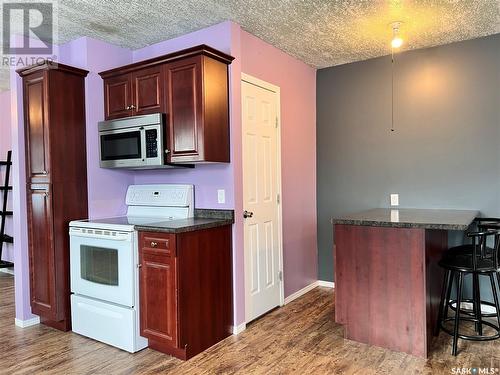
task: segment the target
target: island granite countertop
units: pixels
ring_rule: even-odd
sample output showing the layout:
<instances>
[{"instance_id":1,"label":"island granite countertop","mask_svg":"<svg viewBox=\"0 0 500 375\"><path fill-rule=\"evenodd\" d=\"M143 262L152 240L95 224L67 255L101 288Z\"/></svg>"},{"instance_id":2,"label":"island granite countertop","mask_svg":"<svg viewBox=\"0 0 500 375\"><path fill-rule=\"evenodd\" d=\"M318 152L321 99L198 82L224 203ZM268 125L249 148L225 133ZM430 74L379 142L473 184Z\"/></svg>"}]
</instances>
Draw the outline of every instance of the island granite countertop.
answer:
<instances>
[{"instance_id":1,"label":"island granite countertop","mask_svg":"<svg viewBox=\"0 0 500 375\"><path fill-rule=\"evenodd\" d=\"M480 211L468 210L430 209L414 209L412 208L402 209L377 208L332 219L332 224L338 224L368 226L392 227L399 228L415 228L445 230L466 230L478 215Z\"/></svg>"},{"instance_id":2,"label":"island granite countertop","mask_svg":"<svg viewBox=\"0 0 500 375\"><path fill-rule=\"evenodd\" d=\"M227 210L195 209L195 216L187 219L169 220L153 223L149 223L146 225L135 225L134 228L139 231L145 231L171 233L175 234L218 227L228 225L232 225L234 222L234 210Z\"/></svg>"}]
</instances>

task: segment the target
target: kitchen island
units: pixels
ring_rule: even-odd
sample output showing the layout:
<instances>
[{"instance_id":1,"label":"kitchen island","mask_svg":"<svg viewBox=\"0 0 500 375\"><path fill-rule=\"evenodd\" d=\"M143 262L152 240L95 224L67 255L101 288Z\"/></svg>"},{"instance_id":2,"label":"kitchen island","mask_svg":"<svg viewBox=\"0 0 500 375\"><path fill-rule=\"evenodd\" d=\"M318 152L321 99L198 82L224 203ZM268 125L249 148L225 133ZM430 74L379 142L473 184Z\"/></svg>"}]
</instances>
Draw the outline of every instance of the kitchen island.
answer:
<instances>
[{"instance_id":1,"label":"kitchen island","mask_svg":"<svg viewBox=\"0 0 500 375\"><path fill-rule=\"evenodd\" d=\"M345 338L360 342L407 353L421 357L427 357L432 337L432 331L436 322L443 278L443 272L437 263L443 253L448 247L448 230L466 230L478 214L478 211L430 209L384 209L378 208L331 220L334 226L335 308L335 321L345 327Z\"/></svg>"}]
</instances>

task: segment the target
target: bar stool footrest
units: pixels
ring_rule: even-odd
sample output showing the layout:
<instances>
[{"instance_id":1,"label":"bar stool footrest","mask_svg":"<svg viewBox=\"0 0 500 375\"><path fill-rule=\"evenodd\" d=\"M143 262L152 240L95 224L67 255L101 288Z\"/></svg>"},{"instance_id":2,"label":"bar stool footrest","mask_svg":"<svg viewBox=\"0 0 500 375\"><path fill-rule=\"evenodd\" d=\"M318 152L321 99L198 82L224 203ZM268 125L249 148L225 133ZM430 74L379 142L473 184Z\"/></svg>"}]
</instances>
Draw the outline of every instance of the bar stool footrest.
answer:
<instances>
[{"instance_id":1,"label":"bar stool footrest","mask_svg":"<svg viewBox=\"0 0 500 375\"><path fill-rule=\"evenodd\" d=\"M483 306L487 306L492 307L496 310L495 304L490 302L481 300L481 316L484 317L489 317L496 318L497 315L496 312L491 313L487 313L483 312ZM460 313L463 314L470 316L474 316L474 313L472 309L464 309L463 307L460 309ZM456 305L457 301L455 298L454 300L450 300L448 303L448 307L452 310L456 312ZM471 299L462 299L462 303L470 303L472 308L473 300Z\"/></svg>"},{"instance_id":2,"label":"bar stool footrest","mask_svg":"<svg viewBox=\"0 0 500 375\"><path fill-rule=\"evenodd\" d=\"M495 340L500 338L500 327L497 326L491 323L486 321L482 321L481 324L492 328L498 332L494 335L488 336L484 336L466 335L460 334L457 336L461 339L472 341L488 341ZM445 318L440 324L440 327L443 331L451 336L454 336L454 331L444 327L444 323L450 321L454 322L456 317ZM474 318L464 317L460 317L459 320L462 321L466 321L476 323L478 323L478 319Z\"/></svg>"}]
</instances>

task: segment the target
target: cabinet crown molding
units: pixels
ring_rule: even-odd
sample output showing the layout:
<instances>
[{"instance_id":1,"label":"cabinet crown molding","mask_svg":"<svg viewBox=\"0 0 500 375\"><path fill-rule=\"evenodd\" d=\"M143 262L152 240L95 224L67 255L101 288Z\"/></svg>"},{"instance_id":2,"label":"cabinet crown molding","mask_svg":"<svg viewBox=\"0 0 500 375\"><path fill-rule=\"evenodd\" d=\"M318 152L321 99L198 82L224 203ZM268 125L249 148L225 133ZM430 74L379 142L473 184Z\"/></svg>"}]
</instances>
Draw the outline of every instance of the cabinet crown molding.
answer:
<instances>
[{"instance_id":1,"label":"cabinet crown molding","mask_svg":"<svg viewBox=\"0 0 500 375\"><path fill-rule=\"evenodd\" d=\"M60 63L46 60L45 61L30 66L21 68L16 70L19 76L23 77L34 73L39 71L50 70L55 70L62 71L80 76L85 77L90 73L86 70L74 67Z\"/></svg>"},{"instance_id":2,"label":"cabinet crown molding","mask_svg":"<svg viewBox=\"0 0 500 375\"><path fill-rule=\"evenodd\" d=\"M150 67L161 64L198 55L204 55L227 64L230 64L235 58L216 49L204 44L164 55L149 59L104 71L98 74L104 79L112 76L116 74L121 74L131 72L135 70Z\"/></svg>"}]
</instances>

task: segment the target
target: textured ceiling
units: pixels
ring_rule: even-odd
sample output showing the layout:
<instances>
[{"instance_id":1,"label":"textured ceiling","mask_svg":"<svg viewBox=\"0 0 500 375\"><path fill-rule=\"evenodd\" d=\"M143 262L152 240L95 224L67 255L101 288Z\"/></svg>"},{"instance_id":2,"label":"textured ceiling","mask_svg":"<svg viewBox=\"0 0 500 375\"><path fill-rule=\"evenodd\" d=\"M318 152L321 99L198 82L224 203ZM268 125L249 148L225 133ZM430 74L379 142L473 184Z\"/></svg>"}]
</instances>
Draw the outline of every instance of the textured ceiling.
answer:
<instances>
[{"instance_id":1,"label":"textured ceiling","mask_svg":"<svg viewBox=\"0 0 500 375\"><path fill-rule=\"evenodd\" d=\"M203 1L183 0L112 1L84 0L60 0L59 38L64 42L83 35L105 40L118 45L135 49L193 31L226 20L232 20L240 24L244 29L305 62L316 67L325 67L369 58L387 54L392 31L388 23L403 20L402 33L408 43L406 48L420 48L483 36L500 32L500 0L369 1L273 0L207 0Z\"/></svg>"},{"instance_id":2,"label":"textured ceiling","mask_svg":"<svg viewBox=\"0 0 500 375\"><path fill-rule=\"evenodd\" d=\"M388 54L392 30L389 25L392 21L403 21L401 32L405 42L403 49L412 49L432 46L494 34L500 32L500 0L326 0L207 0L203 1L185 0L134 0L130 1L108 0L59 0L59 44L84 36L89 36L125 47L135 49L206 27L227 20L235 21L248 31L293 56L315 67L319 68L357 61Z\"/></svg>"}]
</instances>

